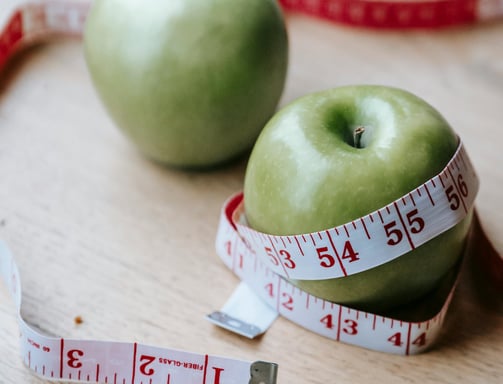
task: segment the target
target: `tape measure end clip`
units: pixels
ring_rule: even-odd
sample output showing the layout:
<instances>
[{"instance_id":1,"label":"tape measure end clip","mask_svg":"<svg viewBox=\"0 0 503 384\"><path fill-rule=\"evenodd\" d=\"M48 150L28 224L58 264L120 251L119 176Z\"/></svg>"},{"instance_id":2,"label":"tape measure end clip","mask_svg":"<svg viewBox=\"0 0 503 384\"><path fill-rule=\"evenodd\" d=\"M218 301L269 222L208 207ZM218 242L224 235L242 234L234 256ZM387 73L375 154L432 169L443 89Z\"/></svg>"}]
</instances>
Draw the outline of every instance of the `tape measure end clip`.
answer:
<instances>
[{"instance_id":1,"label":"tape measure end clip","mask_svg":"<svg viewBox=\"0 0 503 384\"><path fill-rule=\"evenodd\" d=\"M223 312L219 311L215 311L205 317L214 324L230 331L246 337L250 339L253 339L265 332L258 327L254 325L233 317Z\"/></svg>"},{"instance_id":2,"label":"tape measure end clip","mask_svg":"<svg viewBox=\"0 0 503 384\"><path fill-rule=\"evenodd\" d=\"M262 361L257 361L251 364L250 371L250 379L249 384L276 384L277 380L278 364Z\"/></svg>"}]
</instances>

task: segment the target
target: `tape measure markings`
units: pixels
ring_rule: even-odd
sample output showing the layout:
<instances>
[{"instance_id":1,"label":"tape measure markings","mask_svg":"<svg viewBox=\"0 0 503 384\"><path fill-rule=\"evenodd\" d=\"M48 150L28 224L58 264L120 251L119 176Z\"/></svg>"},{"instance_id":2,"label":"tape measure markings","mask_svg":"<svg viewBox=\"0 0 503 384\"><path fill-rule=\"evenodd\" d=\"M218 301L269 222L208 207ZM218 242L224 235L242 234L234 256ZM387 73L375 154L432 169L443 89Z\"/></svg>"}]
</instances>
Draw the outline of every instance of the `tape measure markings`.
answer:
<instances>
[{"instance_id":1,"label":"tape measure markings","mask_svg":"<svg viewBox=\"0 0 503 384\"><path fill-rule=\"evenodd\" d=\"M19 48L23 45L27 45L50 34L81 35L86 18L90 8L91 2L82 2L48 1L50 2L28 3L21 6L13 12L0 34L0 67L1 69L11 55Z\"/></svg>"},{"instance_id":2,"label":"tape measure markings","mask_svg":"<svg viewBox=\"0 0 503 384\"><path fill-rule=\"evenodd\" d=\"M493 19L503 15L503 0L418 0L414 1L368 0L278 0L286 10L298 11L345 24L378 28L432 28L471 23Z\"/></svg>"},{"instance_id":3,"label":"tape measure markings","mask_svg":"<svg viewBox=\"0 0 503 384\"><path fill-rule=\"evenodd\" d=\"M21 355L25 364L38 375L47 379L68 380L84 382L96 382L132 384L188 382L206 384L262 383L275 384L278 366L273 363L259 361L251 362L230 358L157 347L136 343L90 340L80 340L49 337L38 332L21 317L22 294L19 272L11 253L0 240L0 273L16 305L20 335ZM91 2L76 3L52 1L26 4L15 10L0 33L0 70L17 49L34 41L52 34L77 35L81 34Z\"/></svg>"},{"instance_id":4,"label":"tape measure markings","mask_svg":"<svg viewBox=\"0 0 503 384\"><path fill-rule=\"evenodd\" d=\"M432 179L421 187L381 210L330 231L298 236L276 237L250 231L250 238L244 235L251 229L238 223L244 216L241 193L233 197L224 205L216 243L217 251L224 263L254 290L261 299L283 316L312 331L335 340L377 350L406 355L422 352L431 346L437 337L454 290L454 285L438 314L431 319L421 322L408 322L360 311L322 300L302 291L277 274L278 270L289 276L302 259L309 259L308 248L317 248L319 260L338 270L339 276L355 273L351 262L361 259L363 248L354 249L353 238L365 243L376 237L373 230L375 225L382 227L391 217L400 220L388 232L397 235L399 230L403 241L391 241L409 250L420 243L419 231L412 231L422 226L419 214L413 210L402 213L405 207L423 207L427 200L436 212L448 211L452 220L460 220L462 208L465 212L473 203L478 183L468 158L461 154L453 160L455 167L439 177L439 182ZM101 380L136 384L141 383L168 383L187 374L197 373L202 384L229 384L250 378L250 384L276 382L277 365L265 362L250 362L130 343L52 338L39 334L24 321L20 315L21 301L21 285L15 262L6 248L0 245L0 269L18 308L23 361L44 378L69 379L87 381ZM0 37L0 66L4 63L16 48L23 43L53 33L80 34L90 2L68 3L55 1L26 5L14 13ZM271 252L263 251L264 259L260 258L261 252L252 251L253 242L261 240L271 246ZM282 252L281 247L297 250L296 258ZM439 184L442 185L443 199L438 199ZM341 245L335 240L346 237ZM302 0L294 4L308 4ZM446 188L452 188L447 196ZM460 214L454 216L449 210ZM91 363L91 356L96 362Z\"/></svg>"},{"instance_id":5,"label":"tape measure markings","mask_svg":"<svg viewBox=\"0 0 503 384\"><path fill-rule=\"evenodd\" d=\"M48 2L26 4L21 10L23 17L23 29L26 39L32 39L44 36L48 34L54 34L61 33L67 35L81 35L91 3L89 2L74 2L50 1Z\"/></svg>"},{"instance_id":6,"label":"tape measure markings","mask_svg":"<svg viewBox=\"0 0 503 384\"><path fill-rule=\"evenodd\" d=\"M134 384L151 383L187 382L205 384L232 384L237 383L260 384L264 376L270 378L262 383L272 384L276 382L277 364L259 361L253 362L206 354L200 354L167 348L163 348L136 343L92 340L82 340L50 337L39 333L21 317L22 297L21 280L17 266L12 255L4 243L0 241L0 275L16 305L20 335L21 355L25 364L38 375L47 379L72 380L83 382L96 382Z\"/></svg>"},{"instance_id":7,"label":"tape measure markings","mask_svg":"<svg viewBox=\"0 0 503 384\"><path fill-rule=\"evenodd\" d=\"M470 211L476 197L479 184L477 176L461 142L455 154L441 172L415 189L382 208L365 216L334 228L309 234L281 236L262 233L251 228L246 223L245 207L244 200L234 211L232 219L242 238L274 272L284 277L294 279L317 280L343 277L370 269L388 262L414 249L451 228L463 220Z\"/></svg>"},{"instance_id":8,"label":"tape measure markings","mask_svg":"<svg viewBox=\"0 0 503 384\"><path fill-rule=\"evenodd\" d=\"M452 287L439 312L430 319L419 322L409 322L357 310L321 299L301 290L271 270L269 263L260 259L257 253L252 250L237 231L232 220L233 212L242 202L243 194L237 193L226 201L222 210L216 245L217 252L224 264L228 267L260 297L271 307L276 309L279 314L299 325L311 331L334 340L367 348L397 354L407 355L420 353L429 348L437 339L454 291L455 283Z\"/></svg>"}]
</instances>

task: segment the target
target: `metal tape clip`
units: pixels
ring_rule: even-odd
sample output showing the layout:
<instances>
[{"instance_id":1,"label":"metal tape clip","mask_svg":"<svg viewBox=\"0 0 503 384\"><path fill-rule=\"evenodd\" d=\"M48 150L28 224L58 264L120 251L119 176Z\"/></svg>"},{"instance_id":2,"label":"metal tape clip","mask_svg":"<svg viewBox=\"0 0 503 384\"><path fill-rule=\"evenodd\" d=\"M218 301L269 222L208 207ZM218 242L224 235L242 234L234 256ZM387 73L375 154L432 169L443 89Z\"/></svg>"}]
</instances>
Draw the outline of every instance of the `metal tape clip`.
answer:
<instances>
[{"instance_id":1,"label":"metal tape clip","mask_svg":"<svg viewBox=\"0 0 503 384\"><path fill-rule=\"evenodd\" d=\"M277 380L278 365L275 363L266 362L262 361L253 362L250 368L250 380L248 384L276 384Z\"/></svg>"},{"instance_id":2,"label":"metal tape clip","mask_svg":"<svg viewBox=\"0 0 503 384\"><path fill-rule=\"evenodd\" d=\"M233 332L246 337L252 339L262 334L264 331L258 327L252 324L245 322L220 311L215 311L208 315L207 314L207 319L216 325Z\"/></svg>"}]
</instances>

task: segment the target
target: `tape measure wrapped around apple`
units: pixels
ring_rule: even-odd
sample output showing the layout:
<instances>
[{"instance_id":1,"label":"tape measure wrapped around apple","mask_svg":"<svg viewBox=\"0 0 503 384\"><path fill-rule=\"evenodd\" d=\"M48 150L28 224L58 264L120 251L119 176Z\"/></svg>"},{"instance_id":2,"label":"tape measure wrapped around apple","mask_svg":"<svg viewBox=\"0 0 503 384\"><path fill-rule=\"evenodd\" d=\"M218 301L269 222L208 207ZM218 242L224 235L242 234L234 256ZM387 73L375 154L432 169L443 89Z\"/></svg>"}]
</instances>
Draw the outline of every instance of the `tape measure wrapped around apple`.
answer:
<instances>
[{"instance_id":1,"label":"tape measure wrapped around apple","mask_svg":"<svg viewBox=\"0 0 503 384\"><path fill-rule=\"evenodd\" d=\"M421 99L403 90L381 86L347 86L305 96L285 107L270 120L259 137L250 157L245 176L244 194L230 199L225 205L217 238L217 251L226 264L248 281L273 308L309 328L341 341L341 332L351 336L343 341L376 349L405 354L418 353L432 344L437 332L431 321L439 327L447 304L433 318L413 324L390 318L376 322L376 314L390 313L431 293L455 273L463 254L473 215L473 206L478 189L478 178L458 137L438 111ZM369 328L362 339L357 325L362 322ZM398 321L405 330L398 333L393 331L391 324ZM337 322L345 311L357 317ZM268 273L257 271L257 262ZM395 348L388 349L390 340Z\"/></svg>"},{"instance_id":2,"label":"tape measure wrapped around apple","mask_svg":"<svg viewBox=\"0 0 503 384\"><path fill-rule=\"evenodd\" d=\"M246 219L252 229L274 235L306 234L342 226L316 247L315 259L319 262L307 261L303 272L293 274L298 268L290 268L294 261L281 263L287 277L296 279L299 286L320 297L369 310L379 311L414 299L430 290L459 260L470 224L473 203L477 190L477 182L472 167L461 168L467 158L455 133L441 115L424 101L406 91L382 86L350 86L318 93L301 98L278 113L264 129L253 150L247 168L244 187ZM437 203L429 198L438 191L440 196ZM439 220L438 231L431 233L432 228ZM294 263L301 264L303 250ZM272 261L283 260L284 256L278 254ZM340 278L330 281L318 281L329 277ZM254 237L246 236L251 243ZM309 273L314 264L318 267Z\"/></svg>"}]
</instances>

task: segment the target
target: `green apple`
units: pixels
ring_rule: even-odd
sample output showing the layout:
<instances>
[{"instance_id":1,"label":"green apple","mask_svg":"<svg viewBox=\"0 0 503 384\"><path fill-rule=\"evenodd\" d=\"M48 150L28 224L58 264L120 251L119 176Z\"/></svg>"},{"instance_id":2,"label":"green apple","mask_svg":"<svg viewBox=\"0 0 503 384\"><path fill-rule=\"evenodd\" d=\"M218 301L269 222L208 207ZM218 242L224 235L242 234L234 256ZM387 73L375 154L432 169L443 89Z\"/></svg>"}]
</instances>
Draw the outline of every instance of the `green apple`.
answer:
<instances>
[{"instance_id":1,"label":"green apple","mask_svg":"<svg viewBox=\"0 0 503 384\"><path fill-rule=\"evenodd\" d=\"M208 167L228 160L251 148L260 131L275 111L284 86L288 59L288 42L284 19L275 0L95 0L87 20L84 35L85 58L96 89L110 115L116 123L144 154L158 162L181 167Z\"/></svg>"},{"instance_id":2,"label":"green apple","mask_svg":"<svg viewBox=\"0 0 503 384\"><path fill-rule=\"evenodd\" d=\"M384 206L411 191L441 171L457 150L458 137L438 111L423 100L406 91L390 87L361 85L336 88L305 96L286 106L270 120L260 135L252 151L246 171L244 187L244 198L246 217L251 227L262 232L278 235L300 234L323 230L352 221ZM463 221L446 232L408 253L390 262L360 273L337 279L292 281L299 287L321 298L362 309L380 312L414 300L432 290L456 265L462 254L471 219L471 213Z\"/></svg>"}]
</instances>

